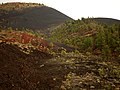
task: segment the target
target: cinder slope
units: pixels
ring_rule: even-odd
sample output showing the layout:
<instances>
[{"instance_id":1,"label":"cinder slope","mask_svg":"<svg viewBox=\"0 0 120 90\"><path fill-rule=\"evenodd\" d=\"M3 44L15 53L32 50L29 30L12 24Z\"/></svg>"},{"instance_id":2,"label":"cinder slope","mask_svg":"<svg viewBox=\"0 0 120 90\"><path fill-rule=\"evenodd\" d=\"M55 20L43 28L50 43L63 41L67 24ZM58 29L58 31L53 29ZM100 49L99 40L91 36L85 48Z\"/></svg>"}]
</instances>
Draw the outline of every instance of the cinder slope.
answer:
<instances>
[{"instance_id":1,"label":"cinder slope","mask_svg":"<svg viewBox=\"0 0 120 90\"><path fill-rule=\"evenodd\" d=\"M22 28L26 29L41 30L41 29L44 30L58 25L63 23L68 20L72 20L71 18L56 10L52 8L45 6L34 6L36 7L32 7L24 8L20 10L18 9L17 11L16 9L10 10L0 9L0 21L1 21L0 25L2 28L6 28L11 27L13 28L24 29Z\"/></svg>"}]
</instances>

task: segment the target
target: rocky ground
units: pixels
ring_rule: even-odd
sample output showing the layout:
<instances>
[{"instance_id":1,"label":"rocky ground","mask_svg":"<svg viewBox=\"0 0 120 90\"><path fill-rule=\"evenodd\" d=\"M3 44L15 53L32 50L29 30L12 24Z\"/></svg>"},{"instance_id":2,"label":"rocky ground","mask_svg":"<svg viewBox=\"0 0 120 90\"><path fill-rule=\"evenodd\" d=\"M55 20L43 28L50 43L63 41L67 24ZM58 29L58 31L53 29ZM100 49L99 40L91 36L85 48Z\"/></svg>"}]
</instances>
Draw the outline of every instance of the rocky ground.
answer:
<instances>
[{"instance_id":1,"label":"rocky ground","mask_svg":"<svg viewBox=\"0 0 120 90\"><path fill-rule=\"evenodd\" d=\"M0 43L0 90L119 90L120 88L120 67L118 61L112 60L114 61L105 61L100 58L101 57L91 55L91 54L84 55L80 53L74 54L76 53L64 53L60 55L55 55L53 56L47 53L42 52L35 50L29 54L25 54L24 52L20 51L20 48L14 45L4 43Z\"/></svg>"}]
</instances>

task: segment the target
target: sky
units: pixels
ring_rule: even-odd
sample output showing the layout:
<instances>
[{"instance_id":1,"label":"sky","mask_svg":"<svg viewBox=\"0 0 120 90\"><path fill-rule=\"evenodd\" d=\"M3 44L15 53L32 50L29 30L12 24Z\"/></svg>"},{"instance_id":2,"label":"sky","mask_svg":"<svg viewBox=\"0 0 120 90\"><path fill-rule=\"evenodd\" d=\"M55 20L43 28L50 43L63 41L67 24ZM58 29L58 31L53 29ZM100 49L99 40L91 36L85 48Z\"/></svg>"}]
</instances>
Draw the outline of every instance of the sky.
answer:
<instances>
[{"instance_id":1,"label":"sky","mask_svg":"<svg viewBox=\"0 0 120 90\"><path fill-rule=\"evenodd\" d=\"M0 0L0 3L13 2L27 2L42 3L46 5L47 6L54 8L70 17L74 19L81 19L83 16L84 18L91 17L104 17L118 19L120 20L120 0Z\"/></svg>"}]
</instances>

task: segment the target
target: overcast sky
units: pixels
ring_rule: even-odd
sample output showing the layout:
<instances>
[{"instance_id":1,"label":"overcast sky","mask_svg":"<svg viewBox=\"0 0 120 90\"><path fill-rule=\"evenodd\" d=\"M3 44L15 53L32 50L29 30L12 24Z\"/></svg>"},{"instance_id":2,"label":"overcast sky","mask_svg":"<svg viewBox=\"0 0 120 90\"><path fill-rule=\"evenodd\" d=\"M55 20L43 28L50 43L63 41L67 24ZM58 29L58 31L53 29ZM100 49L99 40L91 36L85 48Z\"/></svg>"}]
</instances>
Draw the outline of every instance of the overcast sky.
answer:
<instances>
[{"instance_id":1,"label":"overcast sky","mask_svg":"<svg viewBox=\"0 0 120 90\"><path fill-rule=\"evenodd\" d=\"M65 14L74 19L81 19L81 17L106 17L110 18L119 19L120 21L120 0L0 0L0 3L11 2L31 2L42 3L46 5L54 8Z\"/></svg>"}]
</instances>

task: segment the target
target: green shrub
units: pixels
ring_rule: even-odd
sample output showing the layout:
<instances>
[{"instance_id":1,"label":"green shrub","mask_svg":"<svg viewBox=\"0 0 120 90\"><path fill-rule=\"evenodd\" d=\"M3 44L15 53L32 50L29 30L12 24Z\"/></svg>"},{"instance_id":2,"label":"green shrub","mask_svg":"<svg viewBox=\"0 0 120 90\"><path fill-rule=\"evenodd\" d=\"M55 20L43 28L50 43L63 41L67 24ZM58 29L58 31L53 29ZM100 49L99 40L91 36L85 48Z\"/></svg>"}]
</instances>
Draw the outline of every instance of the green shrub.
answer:
<instances>
[{"instance_id":1,"label":"green shrub","mask_svg":"<svg viewBox=\"0 0 120 90\"><path fill-rule=\"evenodd\" d=\"M111 51L108 45L105 45L102 50L103 58L106 60L110 60L111 58Z\"/></svg>"}]
</instances>

